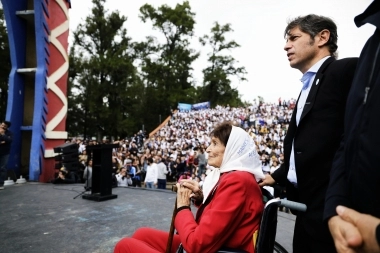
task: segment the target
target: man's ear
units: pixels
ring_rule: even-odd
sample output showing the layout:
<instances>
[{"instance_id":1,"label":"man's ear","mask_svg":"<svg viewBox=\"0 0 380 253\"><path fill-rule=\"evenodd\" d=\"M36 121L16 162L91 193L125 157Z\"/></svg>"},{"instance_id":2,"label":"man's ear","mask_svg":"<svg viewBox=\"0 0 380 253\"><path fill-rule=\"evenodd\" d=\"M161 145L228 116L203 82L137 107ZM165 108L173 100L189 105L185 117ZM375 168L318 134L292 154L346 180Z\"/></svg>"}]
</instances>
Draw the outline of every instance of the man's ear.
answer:
<instances>
[{"instance_id":1,"label":"man's ear","mask_svg":"<svg viewBox=\"0 0 380 253\"><path fill-rule=\"evenodd\" d=\"M321 47L322 47L329 41L330 35L330 31L326 29L323 29L323 30L319 32L317 36L318 38L317 45Z\"/></svg>"}]
</instances>

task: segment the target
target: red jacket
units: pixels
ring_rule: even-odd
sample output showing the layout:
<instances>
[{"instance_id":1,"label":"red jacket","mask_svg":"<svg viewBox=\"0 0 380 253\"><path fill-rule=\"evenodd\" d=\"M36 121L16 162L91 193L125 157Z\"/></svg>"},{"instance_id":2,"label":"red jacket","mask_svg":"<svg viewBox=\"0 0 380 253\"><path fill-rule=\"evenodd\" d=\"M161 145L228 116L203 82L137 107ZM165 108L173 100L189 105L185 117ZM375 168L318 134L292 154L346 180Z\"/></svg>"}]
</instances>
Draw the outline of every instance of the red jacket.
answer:
<instances>
[{"instance_id":1,"label":"red jacket","mask_svg":"<svg viewBox=\"0 0 380 253\"><path fill-rule=\"evenodd\" d=\"M179 234L183 246L188 253L201 252L215 252L223 246L226 247L240 249L254 253L253 238L253 234L259 227L263 209L263 204L261 191L253 175L247 172L236 171L222 174L212 200L205 208L197 223L195 220L193 214L190 210L185 209L180 211L176 216L175 221L175 227ZM198 211L203 207L201 205Z\"/></svg>"}]
</instances>

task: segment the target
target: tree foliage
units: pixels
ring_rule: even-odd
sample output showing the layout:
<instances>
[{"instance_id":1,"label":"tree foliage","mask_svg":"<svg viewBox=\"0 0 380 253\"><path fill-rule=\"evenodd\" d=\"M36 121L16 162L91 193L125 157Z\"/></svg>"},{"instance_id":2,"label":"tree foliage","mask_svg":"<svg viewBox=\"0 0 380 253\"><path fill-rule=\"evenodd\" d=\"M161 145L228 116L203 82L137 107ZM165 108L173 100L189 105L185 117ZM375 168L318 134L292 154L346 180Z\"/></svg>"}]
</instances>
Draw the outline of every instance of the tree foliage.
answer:
<instances>
[{"instance_id":1,"label":"tree foliage","mask_svg":"<svg viewBox=\"0 0 380 253\"><path fill-rule=\"evenodd\" d=\"M192 64L199 57L199 53L190 47L190 40L194 36L195 15L192 11L188 0L173 7L162 5L157 7L147 4L141 6L139 16L142 22L152 25L153 30L158 31L158 37L148 36L140 42L132 41L123 25L128 19L117 11L109 13L104 7L105 0L92 0L93 4L92 12L78 28L73 32L74 42L70 49L69 86L68 96L69 100L69 110L67 122L67 129L72 135L83 134L87 137L98 135L99 129L104 128L107 136L122 137L136 133L144 125L148 132L152 130L176 108L178 103L194 103L206 101L211 101L213 105L221 104L235 106L242 105L237 89L231 87L231 78L236 78L240 81L244 81L246 72L244 67L235 67L236 62L233 57L225 53L240 46L235 42L226 40L225 35L233 30L229 24L221 26L217 23L211 30L211 36L205 35L200 40L201 44L211 47L212 52L209 57L210 66L203 70L204 78L203 87L197 87L194 81Z\"/></svg>"},{"instance_id":2,"label":"tree foliage","mask_svg":"<svg viewBox=\"0 0 380 253\"><path fill-rule=\"evenodd\" d=\"M204 46L207 45L211 47L211 53L208 54L208 61L210 65L202 71L204 75L203 85L200 89L201 97L204 100L208 98L212 106L219 105L241 106L242 105L237 88L231 88L231 78L236 78L240 81L244 81L247 79L243 76L247 73L244 67L235 67L236 61L231 55L226 54L226 52L241 46L233 40L227 42L226 34L233 31L230 24L222 25L220 25L217 21L211 31L211 35L205 35L199 39L200 43Z\"/></svg>"},{"instance_id":3,"label":"tree foliage","mask_svg":"<svg viewBox=\"0 0 380 253\"><path fill-rule=\"evenodd\" d=\"M123 25L127 18L120 15L118 11L108 14L108 10L104 9L104 4L105 0L93 0L92 14L86 18L85 23L78 26L77 30L73 32L74 38L73 45L70 50L70 91L69 102L70 112L68 115L68 128L71 133L82 133L92 135L96 134L97 130L105 129L105 134L109 136L118 137L125 135L128 131L133 130L135 121L128 120L136 113L129 105L140 98L130 96L138 83L136 69L133 64L131 45L131 39L127 36L127 32Z\"/></svg>"},{"instance_id":4,"label":"tree foliage","mask_svg":"<svg viewBox=\"0 0 380 253\"><path fill-rule=\"evenodd\" d=\"M194 103L210 101L212 105L223 105L238 106L242 105L237 89L230 86L233 78L244 82L246 72L244 67L236 67L237 62L228 52L240 46L235 41L226 39L226 35L232 32L231 24L220 25L216 22L210 33L200 38L200 44L212 49L208 56L209 66L203 70L204 78L202 86L196 86L193 76L193 64L200 54L190 47L190 41L194 35L195 15L188 0L174 6L162 5L157 7L147 4L141 6L139 16L141 21L152 26L159 33L158 37L148 36L142 41L132 41L124 27L127 18L116 11L110 12L104 8L106 0L92 0L93 6L91 12L72 34L74 39L69 51L68 112L66 127L71 136L83 135L87 138L94 136L105 135L115 137L123 137L134 134L144 126L146 130L151 131L176 108L178 103ZM4 118L6 110L9 72L11 67L7 32L2 8L0 11L0 58L2 62L0 69L0 118Z\"/></svg>"},{"instance_id":5,"label":"tree foliage","mask_svg":"<svg viewBox=\"0 0 380 253\"><path fill-rule=\"evenodd\" d=\"M145 41L136 44L135 50L139 55L142 79L146 88L145 99L143 107L147 109L145 115L147 121L153 119L162 114L166 116L169 115L171 109L175 109L178 102L194 103L194 97L189 95L194 92L192 80L192 62L198 58L199 54L190 48L190 44L189 40L193 35L193 31L195 22L194 18L195 14L191 10L190 3L186 1L182 4L178 4L173 8L165 5L155 8L147 3L140 8L140 17L143 22L151 21L153 29L157 30L163 35L164 41L162 42L152 36L148 36ZM153 125L157 126L157 122L153 121Z\"/></svg>"},{"instance_id":6,"label":"tree foliage","mask_svg":"<svg viewBox=\"0 0 380 253\"><path fill-rule=\"evenodd\" d=\"M0 8L0 57L1 61L0 68L0 119L4 119L6 111L8 96L8 85L9 75L11 68L9 45L7 31L4 19L4 15L2 7Z\"/></svg>"}]
</instances>

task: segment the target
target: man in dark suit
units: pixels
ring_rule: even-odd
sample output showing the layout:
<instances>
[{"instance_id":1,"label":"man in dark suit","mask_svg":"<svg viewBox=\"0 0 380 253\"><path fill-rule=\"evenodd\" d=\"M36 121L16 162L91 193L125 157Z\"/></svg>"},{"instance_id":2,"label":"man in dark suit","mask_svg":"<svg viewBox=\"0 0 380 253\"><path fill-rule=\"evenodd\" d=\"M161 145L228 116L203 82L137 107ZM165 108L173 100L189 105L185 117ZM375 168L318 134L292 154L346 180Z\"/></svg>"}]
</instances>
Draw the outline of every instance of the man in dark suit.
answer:
<instances>
[{"instance_id":1,"label":"man in dark suit","mask_svg":"<svg viewBox=\"0 0 380 253\"><path fill-rule=\"evenodd\" d=\"M376 29L374 33L368 40L361 53L350 92L347 101L344 136L332 166L330 183L327 191L324 216L329 225L330 230L335 242L336 247L339 252L380 252L380 168L379 163L380 119L379 115L380 105L380 1L374 0L363 13L355 18L355 22L358 27L367 24L375 25Z\"/></svg>"},{"instance_id":2,"label":"man in dark suit","mask_svg":"<svg viewBox=\"0 0 380 253\"><path fill-rule=\"evenodd\" d=\"M334 155L338 147L343 130L343 122L346 99L350 87L357 62L356 58L336 60L335 55L337 47L337 29L335 23L330 19L322 16L308 15L291 20L285 30L286 43L284 48L287 53L290 66L299 70L303 73L302 81L303 86L293 112L288 131L284 141L284 163L272 175L268 175L260 185L272 185L276 182L286 186L287 196L290 200L301 202L307 204L307 211L303 213L298 213L295 225L293 244L293 253L318 252L336 252L327 224L323 222L324 199L329 180L329 175Z\"/></svg>"}]
</instances>

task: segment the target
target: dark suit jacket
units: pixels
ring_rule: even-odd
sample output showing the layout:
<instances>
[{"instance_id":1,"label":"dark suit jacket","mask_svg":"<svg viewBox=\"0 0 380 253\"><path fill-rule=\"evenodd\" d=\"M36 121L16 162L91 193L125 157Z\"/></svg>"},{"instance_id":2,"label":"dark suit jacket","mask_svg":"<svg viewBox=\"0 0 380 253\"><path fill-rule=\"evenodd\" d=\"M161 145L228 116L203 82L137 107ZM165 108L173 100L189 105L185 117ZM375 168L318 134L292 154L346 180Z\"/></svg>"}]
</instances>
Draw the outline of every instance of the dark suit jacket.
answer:
<instances>
[{"instance_id":1,"label":"dark suit jacket","mask_svg":"<svg viewBox=\"0 0 380 253\"><path fill-rule=\"evenodd\" d=\"M326 195L325 214L325 220L337 214L335 210L337 205L343 205L354 209L362 213L370 214L380 218L380 174L379 163L380 147L379 149L380 137L379 133L380 125L380 54L376 54L380 49L380 1L373 1L364 13L355 18L356 25L361 26L367 23L373 24L377 28L371 38L369 38L362 51L360 57L350 93L348 97L345 118L345 133L340 148L335 157L332 169L330 184Z\"/></svg>"},{"instance_id":2,"label":"dark suit jacket","mask_svg":"<svg viewBox=\"0 0 380 253\"><path fill-rule=\"evenodd\" d=\"M272 175L275 181L286 186L288 199L295 201L301 202L307 205L307 211L298 215L309 221L309 225L305 224L305 228L309 234L315 236L322 233L328 233L326 224L323 224L323 220L324 200L329 181L329 176L334 155L339 146L340 140L343 132L344 112L347 97L356 67L357 58L351 58L336 60L330 56L322 65L316 74L315 78L305 104L298 127L296 123L297 105L294 109L288 131L284 141L284 164L276 171ZM289 168L289 162L293 140L294 142L294 148L295 162L297 177L297 189L287 180L287 176Z\"/></svg>"}]
</instances>

